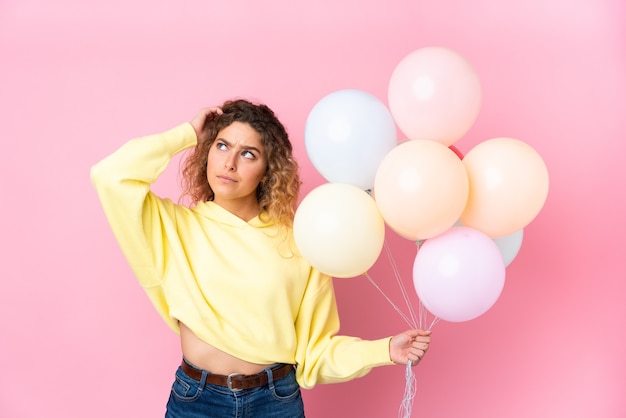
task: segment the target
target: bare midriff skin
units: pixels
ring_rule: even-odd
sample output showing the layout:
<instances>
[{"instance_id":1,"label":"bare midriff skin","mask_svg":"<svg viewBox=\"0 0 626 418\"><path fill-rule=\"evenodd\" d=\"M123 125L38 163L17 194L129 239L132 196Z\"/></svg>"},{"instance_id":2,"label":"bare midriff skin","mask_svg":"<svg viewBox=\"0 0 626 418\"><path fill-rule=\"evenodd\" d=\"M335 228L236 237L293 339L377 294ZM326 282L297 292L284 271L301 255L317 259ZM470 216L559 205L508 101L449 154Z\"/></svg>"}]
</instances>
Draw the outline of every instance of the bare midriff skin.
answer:
<instances>
[{"instance_id":1,"label":"bare midriff skin","mask_svg":"<svg viewBox=\"0 0 626 418\"><path fill-rule=\"evenodd\" d=\"M181 344L183 355L189 362L195 366L208 371L214 374L228 375L233 373L246 374L256 374L271 365L264 364L258 364L245 361L222 351L201 340L187 327L179 321Z\"/></svg>"}]
</instances>

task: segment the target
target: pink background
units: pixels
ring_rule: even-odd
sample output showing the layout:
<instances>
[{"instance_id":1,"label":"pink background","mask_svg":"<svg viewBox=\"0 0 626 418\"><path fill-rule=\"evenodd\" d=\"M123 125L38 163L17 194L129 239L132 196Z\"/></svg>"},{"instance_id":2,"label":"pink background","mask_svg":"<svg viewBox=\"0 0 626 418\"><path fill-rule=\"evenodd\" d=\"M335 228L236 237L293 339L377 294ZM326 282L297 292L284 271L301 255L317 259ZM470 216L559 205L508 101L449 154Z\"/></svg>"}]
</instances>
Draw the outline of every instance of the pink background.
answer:
<instances>
[{"instance_id":1,"label":"pink background","mask_svg":"<svg viewBox=\"0 0 626 418\"><path fill-rule=\"evenodd\" d=\"M132 137L160 131L192 118L198 108L238 95L261 100L273 107L291 131L305 180L305 192L324 182L307 159L302 137L308 112L326 93L345 88L363 89L387 102L387 84L394 67L409 51L436 44L456 50L471 62L481 78L484 98L476 124L456 145L463 153L490 137L511 136L530 144L542 155L550 171L550 195L540 215L526 228L522 249L507 271L506 286L497 304L482 317L463 323L437 323L430 353L416 370L418 381L413 417L626 417L626 316L625 195L626 164L626 6L622 0L489 0L285 1L135 0L81 1L1 0L0 7L0 115L3 151L0 156L0 227L3 248L0 275L0 417L161 417L180 353L176 336L163 324L136 283L111 234L89 180L89 167ZM309 417L396 417L404 391L404 368L387 366L346 384L319 386L304 394ZM379 292L363 277L336 281L344 332L367 338L386 337L407 327ZM409 287L415 245L389 232L387 239L404 280ZM404 306L386 256L369 272L397 304ZM155 187L162 194L177 197L176 162Z\"/></svg>"}]
</instances>

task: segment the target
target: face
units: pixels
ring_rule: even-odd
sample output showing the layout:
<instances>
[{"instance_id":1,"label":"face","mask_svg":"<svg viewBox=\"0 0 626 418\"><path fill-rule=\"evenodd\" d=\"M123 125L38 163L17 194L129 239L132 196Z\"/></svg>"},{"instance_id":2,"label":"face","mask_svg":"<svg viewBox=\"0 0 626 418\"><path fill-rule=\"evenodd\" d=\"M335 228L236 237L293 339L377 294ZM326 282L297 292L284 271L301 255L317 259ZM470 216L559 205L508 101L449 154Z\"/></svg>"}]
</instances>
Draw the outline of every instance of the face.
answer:
<instances>
[{"instance_id":1,"label":"face","mask_svg":"<svg viewBox=\"0 0 626 418\"><path fill-rule=\"evenodd\" d=\"M267 164L264 148L259 134L246 123L234 122L219 132L216 139L209 149L207 163L207 180L214 193L214 202L243 218L250 218L257 215L259 210L256 195L257 187L265 175Z\"/></svg>"}]
</instances>

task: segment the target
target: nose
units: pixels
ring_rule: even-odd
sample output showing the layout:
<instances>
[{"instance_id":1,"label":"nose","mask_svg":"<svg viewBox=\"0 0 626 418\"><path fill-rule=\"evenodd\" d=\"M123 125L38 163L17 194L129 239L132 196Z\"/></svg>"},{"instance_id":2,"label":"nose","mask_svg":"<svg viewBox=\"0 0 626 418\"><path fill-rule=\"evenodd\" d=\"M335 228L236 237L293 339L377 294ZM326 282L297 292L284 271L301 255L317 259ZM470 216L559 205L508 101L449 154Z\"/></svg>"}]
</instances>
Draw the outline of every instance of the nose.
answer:
<instances>
[{"instance_id":1,"label":"nose","mask_svg":"<svg viewBox=\"0 0 626 418\"><path fill-rule=\"evenodd\" d=\"M225 168L230 171L235 171L236 167L234 159L234 157L230 157L225 160Z\"/></svg>"}]
</instances>

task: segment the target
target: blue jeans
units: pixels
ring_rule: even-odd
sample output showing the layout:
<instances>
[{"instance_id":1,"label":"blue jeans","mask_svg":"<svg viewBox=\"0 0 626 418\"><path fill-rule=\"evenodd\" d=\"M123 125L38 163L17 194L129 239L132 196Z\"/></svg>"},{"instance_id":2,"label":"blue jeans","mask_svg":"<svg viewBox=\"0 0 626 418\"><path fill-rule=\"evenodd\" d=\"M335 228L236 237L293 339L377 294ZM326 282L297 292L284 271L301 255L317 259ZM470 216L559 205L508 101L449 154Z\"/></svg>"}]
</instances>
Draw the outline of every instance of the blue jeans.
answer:
<instances>
[{"instance_id":1,"label":"blue jeans","mask_svg":"<svg viewBox=\"0 0 626 418\"><path fill-rule=\"evenodd\" d=\"M304 408L300 388L295 378L295 370L277 381L273 380L271 369L264 370L268 374L269 382L267 386L241 390L230 390L229 388L205 383L205 379L209 372L202 370L202 377L200 382L190 377L179 367L175 374L175 378L167 405L166 418L304 418Z\"/></svg>"}]
</instances>

